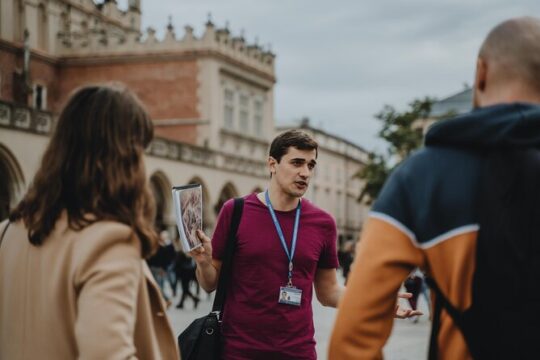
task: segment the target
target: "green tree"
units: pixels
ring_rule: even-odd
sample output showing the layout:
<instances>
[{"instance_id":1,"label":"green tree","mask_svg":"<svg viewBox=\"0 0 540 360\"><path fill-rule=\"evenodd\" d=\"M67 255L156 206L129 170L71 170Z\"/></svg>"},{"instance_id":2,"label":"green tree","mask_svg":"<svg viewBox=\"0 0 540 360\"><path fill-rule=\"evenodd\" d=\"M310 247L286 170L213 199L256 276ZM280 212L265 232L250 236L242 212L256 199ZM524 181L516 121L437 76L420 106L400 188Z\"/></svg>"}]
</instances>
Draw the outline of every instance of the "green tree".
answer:
<instances>
[{"instance_id":1,"label":"green tree","mask_svg":"<svg viewBox=\"0 0 540 360\"><path fill-rule=\"evenodd\" d=\"M422 145L423 138L421 126L416 126L415 122L420 119L424 119L428 118L435 99L426 96L424 99L416 99L410 103L408 109L403 112L398 112L393 106L385 105L381 111L375 115L375 118L382 122L382 127L377 136L384 140L388 143L387 154L370 153L366 166L359 171L356 176L364 181L364 185L358 200L369 205L376 199L391 171L405 159L415 150Z\"/></svg>"}]
</instances>

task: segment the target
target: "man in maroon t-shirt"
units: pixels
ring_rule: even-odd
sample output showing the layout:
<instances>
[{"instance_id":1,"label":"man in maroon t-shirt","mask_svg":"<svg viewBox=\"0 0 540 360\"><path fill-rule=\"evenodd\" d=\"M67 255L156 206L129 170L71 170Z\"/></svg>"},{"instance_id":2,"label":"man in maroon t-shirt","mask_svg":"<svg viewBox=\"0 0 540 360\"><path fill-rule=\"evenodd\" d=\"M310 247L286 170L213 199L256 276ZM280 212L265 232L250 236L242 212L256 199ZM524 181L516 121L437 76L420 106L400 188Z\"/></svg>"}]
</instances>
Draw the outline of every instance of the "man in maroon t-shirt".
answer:
<instances>
[{"instance_id":1,"label":"man in maroon t-shirt","mask_svg":"<svg viewBox=\"0 0 540 360\"><path fill-rule=\"evenodd\" d=\"M302 197L306 192L316 164L318 145L308 134L297 130L290 130L276 137L271 144L268 165L271 176L267 191L246 196L242 217L237 234L237 244L223 314L222 330L224 339L223 359L316 359L312 304L313 286L317 297L322 305L336 307L344 289L337 281L336 270L338 266L336 243L336 225L332 216ZM198 235L203 242L204 247L193 250L192 254L197 263L197 277L202 287L209 292L216 288L232 215L233 200L228 200L220 211L212 241L199 230ZM410 312L406 311L397 316L410 316Z\"/></svg>"}]
</instances>

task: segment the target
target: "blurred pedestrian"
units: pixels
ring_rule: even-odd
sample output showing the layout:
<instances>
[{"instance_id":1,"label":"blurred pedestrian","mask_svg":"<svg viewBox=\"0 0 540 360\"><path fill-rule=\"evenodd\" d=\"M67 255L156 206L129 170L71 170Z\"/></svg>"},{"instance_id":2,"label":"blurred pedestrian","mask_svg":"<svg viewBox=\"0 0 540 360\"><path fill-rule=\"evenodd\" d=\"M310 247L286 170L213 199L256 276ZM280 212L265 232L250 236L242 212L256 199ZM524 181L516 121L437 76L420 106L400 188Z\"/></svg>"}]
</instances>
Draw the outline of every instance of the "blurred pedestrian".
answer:
<instances>
[{"instance_id":1,"label":"blurred pedestrian","mask_svg":"<svg viewBox=\"0 0 540 360\"><path fill-rule=\"evenodd\" d=\"M410 274L404 282L404 287L407 292L412 296L407 299L409 303L412 310L417 310L418 306L418 299L423 287L423 278L417 274L415 270ZM418 321L418 317L414 317L410 319L415 323Z\"/></svg>"},{"instance_id":2,"label":"blurred pedestrian","mask_svg":"<svg viewBox=\"0 0 540 360\"><path fill-rule=\"evenodd\" d=\"M354 247L355 243L350 240L343 244L338 252L339 263L342 269L342 274L345 280L346 285L351 265L354 259Z\"/></svg>"},{"instance_id":3,"label":"blurred pedestrian","mask_svg":"<svg viewBox=\"0 0 540 360\"><path fill-rule=\"evenodd\" d=\"M422 284L422 278L418 276L413 273L411 273L404 282L404 286L406 291L412 295L411 297L407 299L412 309L415 310L417 309L417 301L421 290Z\"/></svg>"},{"instance_id":4,"label":"blurred pedestrian","mask_svg":"<svg viewBox=\"0 0 540 360\"><path fill-rule=\"evenodd\" d=\"M200 300L200 298L191 292L191 287L192 283L197 282L195 274L196 268L196 264L192 257L180 250L177 254L175 264L175 270L177 279L179 280L181 284L182 292L181 297L176 307L180 309L184 307L184 303L187 297L193 299L194 308L196 309Z\"/></svg>"},{"instance_id":5,"label":"blurred pedestrian","mask_svg":"<svg viewBox=\"0 0 540 360\"><path fill-rule=\"evenodd\" d=\"M0 224L0 233L4 233L0 248L0 359L179 359L177 345L165 312L164 302L143 258L148 257L157 246L158 239L152 224L154 206L147 183L143 159L144 151L153 136L152 121L133 94L123 88L104 86L89 86L76 91L62 111L35 177L23 199L10 215L9 220Z\"/></svg>"},{"instance_id":6,"label":"blurred pedestrian","mask_svg":"<svg viewBox=\"0 0 540 360\"><path fill-rule=\"evenodd\" d=\"M171 306L171 301L167 295L165 289L165 283L169 282L174 297L176 295L175 282L172 278L173 274L170 273L170 269L173 265L175 258L175 249L166 230L160 232L158 247L157 251L147 261L153 276L159 286L162 295L166 302L167 307Z\"/></svg>"}]
</instances>

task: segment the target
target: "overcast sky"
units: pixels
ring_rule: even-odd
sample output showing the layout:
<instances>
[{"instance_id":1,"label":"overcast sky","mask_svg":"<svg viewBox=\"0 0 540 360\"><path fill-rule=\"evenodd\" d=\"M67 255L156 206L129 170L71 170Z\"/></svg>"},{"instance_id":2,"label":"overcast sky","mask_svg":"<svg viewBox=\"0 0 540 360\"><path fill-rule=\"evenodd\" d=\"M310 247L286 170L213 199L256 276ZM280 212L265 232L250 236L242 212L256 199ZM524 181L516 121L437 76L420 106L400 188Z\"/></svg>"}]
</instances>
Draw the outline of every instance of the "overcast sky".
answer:
<instances>
[{"instance_id":1,"label":"overcast sky","mask_svg":"<svg viewBox=\"0 0 540 360\"><path fill-rule=\"evenodd\" d=\"M258 38L258 43L266 47L269 43L276 56L275 117L278 123L289 123L304 116L309 117L313 125L352 141L369 150L384 151L384 143L375 137L380 125L374 116L386 103L402 111L412 99L431 95L440 99L462 90L465 83L472 84L476 54L484 37L493 26L510 17L529 15L540 16L540 0L411 0L345 1L309 0L142 0L142 28L152 26L162 35L170 14L178 38L182 36L185 24L194 26L196 35L202 35L209 11L216 27L224 27L227 21L233 35L238 35L243 28L249 44ZM126 0L119 0L120 7L125 7Z\"/></svg>"}]
</instances>

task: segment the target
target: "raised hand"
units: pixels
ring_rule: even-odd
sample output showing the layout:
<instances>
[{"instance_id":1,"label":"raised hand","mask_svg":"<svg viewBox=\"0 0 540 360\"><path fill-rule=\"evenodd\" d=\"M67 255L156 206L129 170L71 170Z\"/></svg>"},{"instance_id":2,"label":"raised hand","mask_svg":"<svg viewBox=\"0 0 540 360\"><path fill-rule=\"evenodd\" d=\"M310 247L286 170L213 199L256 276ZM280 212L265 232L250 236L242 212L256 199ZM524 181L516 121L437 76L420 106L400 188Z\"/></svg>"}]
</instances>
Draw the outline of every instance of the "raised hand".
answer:
<instances>
[{"instance_id":1,"label":"raised hand","mask_svg":"<svg viewBox=\"0 0 540 360\"><path fill-rule=\"evenodd\" d=\"M209 237L205 235L202 230L197 230L196 233L197 237L201 240L203 246L197 247L199 248L194 249L189 253L193 258L199 265L211 265L212 261L212 250L211 241Z\"/></svg>"},{"instance_id":2,"label":"raised hand","mask_svg":"<svg viewBox=\"0 0 540 360\"><path fill-rule=\"evenodd\" d=\"M409 309L401 307L399 304L396 304L394 317L397 318L402 319L409 318L415 316L423 315L422 311L417 310ZM407 299L412 297L411 293L406 292L404 293L400 293L398 294L398 298L402 298Z\"/></svg>"}]
</instances>

